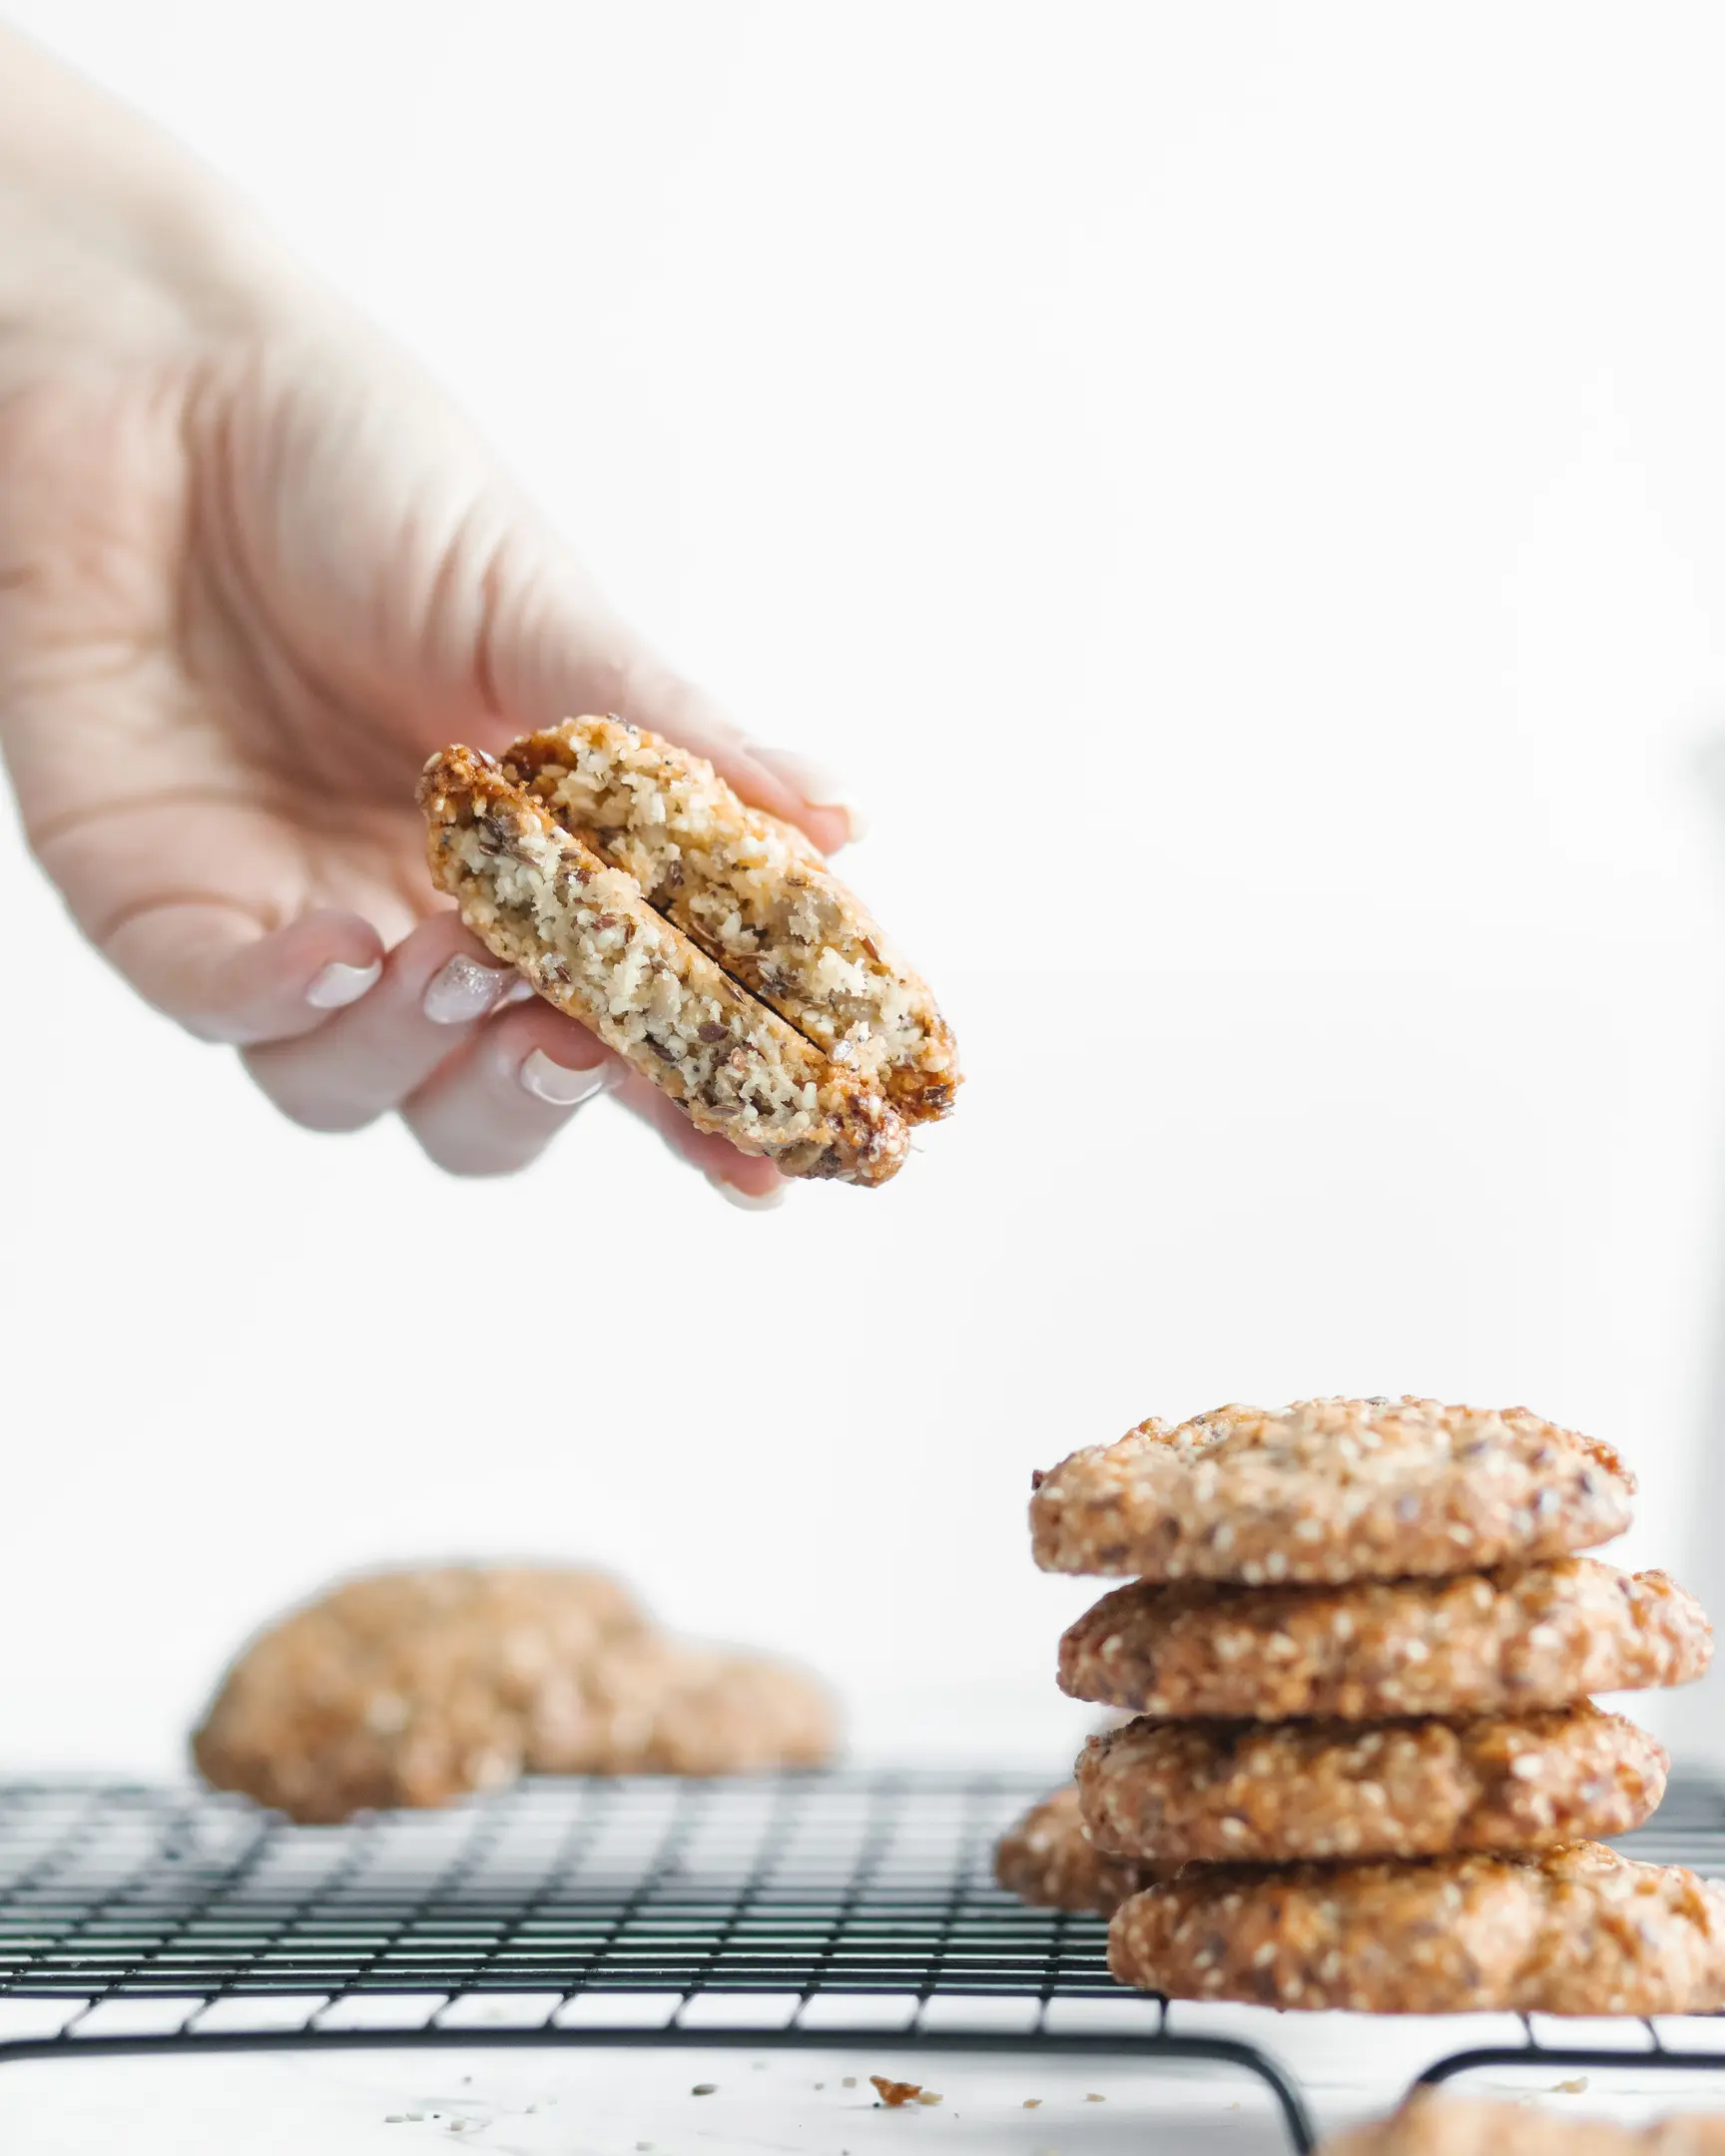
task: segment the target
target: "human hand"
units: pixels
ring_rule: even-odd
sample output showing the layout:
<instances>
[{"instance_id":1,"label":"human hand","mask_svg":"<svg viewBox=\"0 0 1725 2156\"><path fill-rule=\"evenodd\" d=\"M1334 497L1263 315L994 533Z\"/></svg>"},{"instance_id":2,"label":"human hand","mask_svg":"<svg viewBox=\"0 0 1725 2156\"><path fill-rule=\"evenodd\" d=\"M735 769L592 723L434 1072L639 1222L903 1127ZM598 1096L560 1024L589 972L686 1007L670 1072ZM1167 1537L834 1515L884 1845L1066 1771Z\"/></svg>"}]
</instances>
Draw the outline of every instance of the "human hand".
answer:
<instances>
[{"instance_id":1,"label":"human hand","mask_svg":"<svg viewBox=\"0 0 1725 2156\"><path fill-rule=\"evenodd\" d=\"M800 825L827 851L856 833L841 789L793 756L756 748L624 625L459 420L406 362L350 318L143 128L115 135L114 115L24 49L0 42L0 737L32 847L86 934L145 998L205 1039L236 1044L265 1093L297 1123L339 1132L397 1111L434 1162L459 1174L510 1171L535 1157L584 1099L611 1088L732 1197L765 1204L783 1191L776 1169L698 1132L594 1038L500 970L430 886L412 784L427 754L453 740L488 749L580 710L616 711L710 758L745 799Z\"/></svg>"}]
</instances>

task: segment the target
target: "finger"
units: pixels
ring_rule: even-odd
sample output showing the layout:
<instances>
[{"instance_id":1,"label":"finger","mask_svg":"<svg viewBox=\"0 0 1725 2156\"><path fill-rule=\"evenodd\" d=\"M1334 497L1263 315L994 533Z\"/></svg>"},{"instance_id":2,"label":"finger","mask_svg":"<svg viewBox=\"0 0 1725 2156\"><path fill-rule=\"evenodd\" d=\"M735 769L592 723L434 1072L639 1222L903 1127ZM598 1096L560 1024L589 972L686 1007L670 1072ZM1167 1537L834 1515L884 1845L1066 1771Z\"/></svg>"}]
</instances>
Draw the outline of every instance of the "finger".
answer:
<instances>
[{"instance_id":1,"label":"finger","mask_svg":"<svg viewBox=\"0 0 1725 2156\"><path fill-rule=\"evenodd\" d=\"M754 1211L775 1208L784 1202L789 1185L770 1161L743 1154L722 1138L698 1131L674 1102L633 1072L619 1089L619 1098L627 1109L655 1130L677 1157L698 1169L721 1197L742 1209Z\"/></svg>"},{"instance_id":2,"label":"finger","mask_svg":"<svg viewBox=\"0 0 1725 2156\"><path fill-rule=\"evenodd\" d=\"M849 784L824 764L795 752L755 743L729 722L706 694L643 651L629 672L616 713L711 761L744 800L804 829L820 851L830 853L866 835L867 821Z\"/></svg>"},{"instance_id":3,"label":"finger","mask_svg":"<svg viewBox=\"0 0 1725 2156\"><path fill-rule=\"evenodd\" d=\"M626 1075L624 1064L594 1036L538 998L480 1025L464 1050L449 1058L402 1105L401 1116L429 1158L446 1171L465 1177L512 1173L528 1165L585 1105L617 1087Z\"/></svg>"},{"instance_id":4,"label":"finger","mask_svg":"<svg viewBox=\"0 0 1725 2156\"><path fill-rule=\"evenodd\" d=\"M864 833L865 819L846 782L813 759L752 742L706 693L668 667L599 595L584 572L531 525L522 522L489 546L479 580L486 596L478 623L479 661L475 671L491 711L493 734L476 745L495 750L515 735L586 711L613 712L709 759L746 801L803 828L819 849L830 852Z\"/></svg>"},{"instance_id":5,"label":"finger","mask_svg":"<svg viewBox=\"0 0 1725 2156\"><path fill-rule=\"evenodd\" d=\"M268 1096L291 1119L315 1130L355 1130L394 1108L424 1084L436 1068L470 1038L475 1028L510 995L519 976L493 959L450 911L433 916L410 934L385 958L379 980L358 1000L303 1037L251 1047L244 1060Z\"/></svg>"},{"instance_id":6,"label":"finger","mask_svg":"<svg viewBox=\"0 0 1725 2156\"><path fill-rule=\"evenodd\" d=\"M311 913L273 933L246 910L217 900L188 899L160 903L119 922L101 941L106 955L151 1003L205 1039L241 1044L289 1039L321 1027L332 1012L358 1000L377 982L383 966L383 947L374 927L356 915L330 911Z\"/></svg>"}]
</instances>

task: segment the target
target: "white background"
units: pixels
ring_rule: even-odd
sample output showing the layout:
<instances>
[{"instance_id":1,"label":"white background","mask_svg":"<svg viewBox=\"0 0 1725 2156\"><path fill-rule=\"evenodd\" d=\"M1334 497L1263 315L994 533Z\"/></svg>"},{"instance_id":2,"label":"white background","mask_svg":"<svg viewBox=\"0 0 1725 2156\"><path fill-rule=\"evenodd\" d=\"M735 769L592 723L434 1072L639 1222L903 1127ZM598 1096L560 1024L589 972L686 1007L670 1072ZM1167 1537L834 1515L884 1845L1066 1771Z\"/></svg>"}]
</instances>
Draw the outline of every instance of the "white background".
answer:
<instances>
[{"instance_id":1,"label":"white background","mask_svg":"<svg viewBox=\"0 0 1725 2156\"><path fill-rule=\"evenodd\" d=\"M276 1122L233 1062L139 1009L79 943L16 846L0 851L6 990L0 1264L8 1367L0 1574L0 1764L167 1768L221 1661L248 1627L337 1570L382 1558L535 1552L618 1565L681 1626L803 1653L845 1689L862 1751L1061 1759L1075 1731L1050 1682L1053 1636L1088 1592L1031 1571L1022 1518L1030 1469L1151 1412L1360 1389L1526 1403L1619 1441L1645 1485L1631 1553L1724 1591L1713 1387L1725 1245L1719 1054L1725 833L1692 766L1725 707L1725 136L1717 124L1725 19L1706 6L808 5L34 0L11 13L189 139L465 398L631 611L758 733L855 770L876 827L850 870L942 992L972 1074L958 1114L887 1191L805 1189L769 1218L732 1212L604 1106L521 1181L441 1182L393 1128L322 1140ZM1679 1741L1725 1752L1725 1693L1678 1702Z\"/></svg>"}]
</instances>

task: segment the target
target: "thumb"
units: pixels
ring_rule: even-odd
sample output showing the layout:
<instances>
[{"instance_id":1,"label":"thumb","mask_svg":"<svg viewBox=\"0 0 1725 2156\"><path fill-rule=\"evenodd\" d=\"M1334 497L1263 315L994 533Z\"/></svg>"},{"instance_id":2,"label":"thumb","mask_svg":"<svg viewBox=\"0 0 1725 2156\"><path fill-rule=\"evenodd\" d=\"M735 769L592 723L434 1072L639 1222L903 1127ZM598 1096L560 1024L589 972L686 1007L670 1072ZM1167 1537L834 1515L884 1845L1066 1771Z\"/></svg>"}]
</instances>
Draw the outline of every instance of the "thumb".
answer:
<instances>
[{"instance_id":1,"label":"thumb","mask_svg":"<svg viewBox=\"0 0 1725 2156\"><path fill-rule=\"evenodd\" d=\"M358 916L332 911L311 912L271 933L244 911L219 900L169 898L131 914L102 939L100 948L146 1000L203 1039L244 1046L294 1038L317 1027L330 1012L362 996L381 974L383 946L374 928Z\"/></svg>"},{"instance_id":2,"label":"thumb","mask_svg":"<svg viewBox=\"0 0 1725 2156\"><path fill-rule=\"evenodd\" d=\"M480 745L494 750L515 736L585 712L613 713L709 760L745 802L801 827L822 851L832 851L862 835L866 823L849 786L814 759L756 743L702 690L666 662L613 608L578 563L541 531L517 524L493 553L480 579L486 598L480 613L476 675L493 734Z\"/></svg>"}]
</instances>

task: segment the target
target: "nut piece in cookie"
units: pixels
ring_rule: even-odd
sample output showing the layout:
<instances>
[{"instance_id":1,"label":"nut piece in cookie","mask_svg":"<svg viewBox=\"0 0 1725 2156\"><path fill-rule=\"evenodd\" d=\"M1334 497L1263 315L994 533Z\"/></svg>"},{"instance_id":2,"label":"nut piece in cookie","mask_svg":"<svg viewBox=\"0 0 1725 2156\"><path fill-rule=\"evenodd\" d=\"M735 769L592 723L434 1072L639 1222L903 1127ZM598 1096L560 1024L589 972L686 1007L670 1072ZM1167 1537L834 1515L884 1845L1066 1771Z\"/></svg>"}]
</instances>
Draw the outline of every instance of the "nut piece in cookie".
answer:
<instances>
[{"instance_id":1,"label":"nut piece in cookie","mask_svg":"<svg viewBox=\"0 0 1725 2156\"><path fill-rule=\"evenodd\" d=\"M1470 2100L1422 2089L1388 2118L1348 2130L1323 2143L1318 2156L1725 2156L1725 2116L1679 2115L1643 2128L1605 2120L1573 2117L1571 2105L1561 2114L1520 2103Z\"/></svg>"},{"instance_id":2,"label":"nut piece in cookie","mask_svg":"<svg viewBox=\"0 0 1725 2156\"><path fill-rule=\"evenodd\" d=\"M1244 1587L1212 1582L1136 1583L1112 1590L1068 1628L1059 1645L1059 1683L1073 1697L1166 1718L1379 1720L1412 1715L1464 1716L1568 1706L1596 1693L1681 1685L1702 1676L1712 1657L1712 1628L1700 1605L1661 1571L1631 1575L1587 1557L1446 1578L1357 1582L1334 1587Z\"/></svg>"},{"instance_id":3,"label":"nut piece in cookie","mask_svg":"<svg viewBox=\"0 0 1725 2156\"><path fill-rule=\"evenodd\" d=\"M835 1739L832 1707L813 1679L770 1662L679 1645L653 1634L633 1601L606 1576L572 1569L471 1566L395 1572L351 1580L268 1628L237 1658L193 1739L194 1762L211 1786L244 1794L304 1824L336 1823L362 1810L441 1805L461 1796L506 1785L526 1773L729 1773L824 1760Z\"/></svg>"},{"instance_id":4,"label":"nut piece in cookie","mask_svg":"<svg viewBox=\"0 0 1725 2156\"><path fill-rule=\"evenodd\" d=\"M1424 2013L1499 2010L1579 2015L1712 2013L1725 2008L1725 1887L1684 1869L1634 1863L1597 1844L1583 1843L1529 1857L1460 1856L1419 1863L1190 1868L1121 1904L1110 1924L1109 1961L1118 1981L1178 1998L1225 1999L1289 2008Z\"/></svg>"},{"instance_id":5,"label":"nut piece in cookie","mask_svg":"<svg viewBox=\"0 0 1725 2156\"><path fill-rule=\"evenodd\" d=\"M1102 1852L1164 1862L1249 1862L1434 1856L1462 1851L1527 1851L1627 1832L1649 1819L1663 1796L1668 1762L1659 1743L1632 1723L1586 1705L1525 1716L1464 1721L1222 1723L1139 1720L1089 1740L1076 1766L1080 1806L1091 1838Z\"/></svg>"},{"instance_id":6,"label":"nut piece in cookie","mask_svg":"<svg viewBox=\"0 0 1725 2156\"><path fill-rule=\"evenodd\" d=\"M1126 1897L1178 1869L1106 1857L1093 1846L1083 1825L1076 1788L1069 1784L1034 1806L998 1840L993 1858L996 1884L1028 1904L1082 1914L1109 1915Z\"/></svg>"},{"instance_id":7,"label":"nut piece in cookie","mask_svg":"<svg viewBox=\"0 0 1725 2156\"><path fill-rule=\"evenodd\" d=\"M1634 1482L1611 1448L1518 1408L1484 1410L1408 1397L1306 1400L1276 1411L1231 1405L1172 1428L1150 1419L1113 1444L1081 1450L1036 1479L1030 1512L1034 1559L1043 1570L1131 1576L1160 1582L1199 1578L1255 1585L1442 1575L1563 1556L1610 1539L1629 1524Z\"/></svg>"},{"instance_id":8,"label":"nut piece in cookie","mask_svg":"<svg viewBox=\"0 0 1725 2156\"><path fill-rule=\"evenodd\" d=\"M718 963L648 903L635 880L558 824L545 807L481 753L456 747L430 759L419 782L419 802L428 821L428 855L434 882L457 900L463 921L495 955L518 968L544 998L582 1023L683 1109L698 1129L724 1137L744 1153L770 1158L784 1174L877 1185L894 1175L908 1151L908 1127L872 1082L826 1053L736 983Z\"/></svg>"},{"instance_id":9,"label":"nut piece in cookie","mask_svg":"<svg viewBox=\"0 0 1725 2156\"><path fill-rule=\"evenodd\" d=\"M907 1122L934 1120L948 1113L960 1078L955 1043L925 983L893 952L878 925L799 831L745 805L709 763L614 717L582 717L522 739L503 752L504 771L544 804L558 823L634 879L649 903L827 1055L877 1085Z\"/></svg>"}]
</instances>

